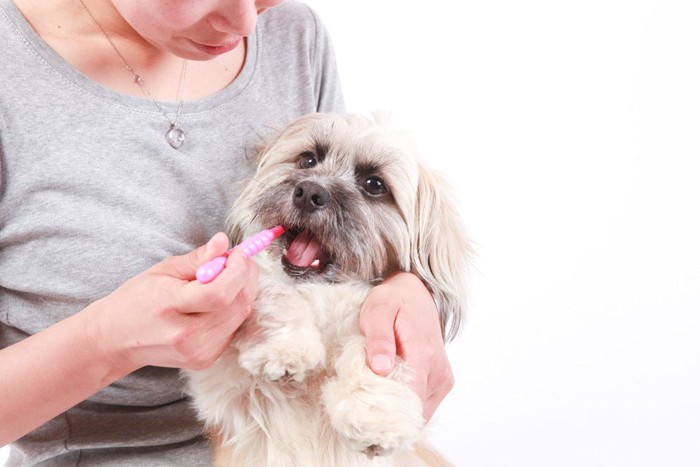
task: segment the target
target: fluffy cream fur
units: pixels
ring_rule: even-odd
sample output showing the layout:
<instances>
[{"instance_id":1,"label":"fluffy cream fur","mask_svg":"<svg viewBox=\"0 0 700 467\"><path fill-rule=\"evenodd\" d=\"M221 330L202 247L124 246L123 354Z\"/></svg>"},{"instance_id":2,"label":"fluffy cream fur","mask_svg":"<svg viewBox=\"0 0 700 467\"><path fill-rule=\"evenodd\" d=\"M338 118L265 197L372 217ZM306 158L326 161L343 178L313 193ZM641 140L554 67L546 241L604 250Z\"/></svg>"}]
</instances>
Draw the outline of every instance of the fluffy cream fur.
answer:
<instances>
[{"instance_id":1,"label":"fluffy cream fur","mask_svg":"<svg viewBox=\"0 0 700 467\"><path fill-rule=\"evenodd\" d=\"M201 418L207 423L217 442L217 465L294 467L301 466L425 466L448 465L429 447L423 432L422 403L406 384L411 377L409 369L400 361L390 377L378 377L366 365L365 341L358 324L359 310L372 286L396 270L410 271L420 276L433 293L441 313L444 335L452 338L461 323L465 297L465 279L469 250L464 231L441 178L420 164L405 138L361 116L311 115L288 125L260 154L257 172L232 209L232 238L236 242L266 227L282 224L290 233L255 258L261 270L259 292L251 315L238 332L230 348L208 370L187 372L190 390ZM320 266L290 264L285 249L303 232L320 245ZM319 201L301 203L302 188L324 194Z\"/></svg>"}]
</instances>

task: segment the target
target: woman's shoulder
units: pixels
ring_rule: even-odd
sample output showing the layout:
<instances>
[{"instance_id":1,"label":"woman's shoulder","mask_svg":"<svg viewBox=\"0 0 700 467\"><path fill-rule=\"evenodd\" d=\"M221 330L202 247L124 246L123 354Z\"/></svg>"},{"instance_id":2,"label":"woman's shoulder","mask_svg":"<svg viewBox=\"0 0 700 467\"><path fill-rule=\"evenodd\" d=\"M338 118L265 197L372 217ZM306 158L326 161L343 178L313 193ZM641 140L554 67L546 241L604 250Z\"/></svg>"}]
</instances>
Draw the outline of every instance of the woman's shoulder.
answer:
<instances>
[{"instance_id":1,"label":"woman's shoulder","mask_svg":"<svg viewBox=\"0 0 700 467\"><path fill-rule=\"evenodd\" d=\"M301 21L305 21L311 23L317 22L317 15L309 5L297 0L287 0L282 3L268 10L261 16L261 19L267 17L265 16L273 17L277 20L282 18L290 20Z\"/></svg>"},{"instance_id":2,"label":"woman's shoulder","mask_svg":"<svg viewBox=\"0 0 700 467\"><path fill-rule=\"evenodd\" d=\"M278 33L301 33L305 32L314 36L320 33L325 33L318 16L314 10L309 6L297 0L287 0L281 4L268 10L259 17L259 23L267 33L275 32Z\"/></svg>"},{"instance_id":3,"label":"woman's shoulder","mask_svg":"<svg viewBox=\"0 0 700 467\"><path fill-rule=\"evenodd\" d=\"M288 51L291 55L307 54L311 56L322 55L330 50L331 38L322 20L311 7L297 0L289 0L267 11L260 16L258 22L258 36L266 46L266 50L273 50L276 55L276 59L279 59L280 51Z\"/></svg>"}]
</instances>

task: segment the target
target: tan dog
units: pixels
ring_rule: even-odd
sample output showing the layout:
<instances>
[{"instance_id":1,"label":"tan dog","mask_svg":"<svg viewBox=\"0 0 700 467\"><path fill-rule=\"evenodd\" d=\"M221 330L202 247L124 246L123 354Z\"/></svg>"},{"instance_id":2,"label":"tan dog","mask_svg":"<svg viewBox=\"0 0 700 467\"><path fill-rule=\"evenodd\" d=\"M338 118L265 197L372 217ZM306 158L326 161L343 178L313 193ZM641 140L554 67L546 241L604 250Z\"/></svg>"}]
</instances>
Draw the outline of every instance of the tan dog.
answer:
<instances>
[{"instance_id":1,"label":"tan dog","mask_svg":"<svg viewBox=\"0 0 700 467\"><path fill-rule=\"evenodd\" d=\"M290 124L261 152L257 172L232 208L232 239L236 242L261 230L278 224L286 227L286 234L255 258L261 272L258 296L250 318L242 325L229 349L208 370L187 372L197 411L217 438L217 465L294 467L307 466L408 466L447 465L423 439L422 402L406 383L411 378L410 371L401 361L389 377L376 376L366 365L365 340L359 329L358 313L371 287L394 271L413 271L430 288L440 310L444 335L451 339L461 324L465 298L465 281L469 248L462 226L441 179L420 165L410 145L383 126L360 116L315 115L306 116Z\"/></svg>"}]
</instances>

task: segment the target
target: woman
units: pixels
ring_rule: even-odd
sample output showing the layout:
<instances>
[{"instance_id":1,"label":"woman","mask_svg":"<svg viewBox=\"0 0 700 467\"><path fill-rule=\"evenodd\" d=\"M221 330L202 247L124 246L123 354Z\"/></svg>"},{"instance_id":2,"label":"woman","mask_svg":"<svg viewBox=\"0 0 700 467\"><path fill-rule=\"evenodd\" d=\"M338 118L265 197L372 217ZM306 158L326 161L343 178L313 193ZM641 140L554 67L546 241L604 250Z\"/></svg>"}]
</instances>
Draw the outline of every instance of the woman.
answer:
<instances>
[{"instance_id":1,"label":"woman","mask_svg":"<svg viewBox=\"0 0 700 467\"><path fill-rule=\"evenodd\" d=\"M50 2L0 0L0 345L0 444L13 443L9 464L208 465L210 449L182 391L177 368L206 368L222 352L249 311L256 292L257 268L235 252L218 280L205 285L192 281L196 267L228 249L228 238L215 231L224 225L226 213L252 169L246 159L264 137L292 118L311 112L343 112L343 102L330 40L314 13L302 4L275 0L201 0L194 2L159 0L58 0ZM421 281L409 274L397 274L375 289L362 310L361 325L368 340L368 363L377 374L387 374L392 368L397 348L417 373L415 389L425 402L426 419L453 385L434 303Z\"/></svg>"}]
</instances>

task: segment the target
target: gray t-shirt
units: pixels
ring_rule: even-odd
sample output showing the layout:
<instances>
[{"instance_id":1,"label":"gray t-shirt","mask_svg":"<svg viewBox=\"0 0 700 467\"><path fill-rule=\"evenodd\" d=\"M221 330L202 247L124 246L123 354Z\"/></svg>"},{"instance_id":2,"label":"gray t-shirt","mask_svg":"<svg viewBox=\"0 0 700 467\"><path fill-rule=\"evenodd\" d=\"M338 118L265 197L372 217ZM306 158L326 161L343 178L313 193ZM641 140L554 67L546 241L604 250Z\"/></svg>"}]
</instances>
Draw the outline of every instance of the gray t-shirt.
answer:
<instances>
[{"instance_id":1,"label":"gray t-shirt","mask_svg":"<svg viewBox=\"0 0 700 467\"><path fill-rule=\"evenodd\" d=\"M262 14L255 32L248 40L246 62L236 81L215 95L182 105L180 123L188 138L178 151L167 144L164 135L170 124L151 101L114 92L81 75L39 38L10 0L0 0L0 347L6 347L69 316L112 291L133 276L170 255L182 254L201 244L224 227L227 211L239 192L241 182L253 173L248 159L257 143L294 117L313 112L342 112L343 104L332 48L327 33L309 7L291 0ZM16 442L12 449L9 465L45 464L50 465L209 465L209 446L183 392L183 383L177 370L147 366L119 381ZM161 103L171 117L176 111L176 103Z\"/></svg>"}]
</instances>

